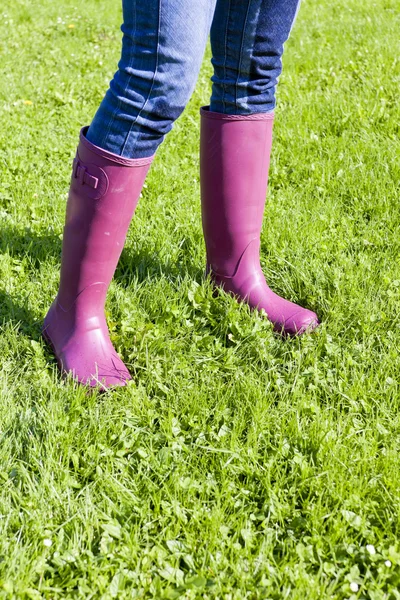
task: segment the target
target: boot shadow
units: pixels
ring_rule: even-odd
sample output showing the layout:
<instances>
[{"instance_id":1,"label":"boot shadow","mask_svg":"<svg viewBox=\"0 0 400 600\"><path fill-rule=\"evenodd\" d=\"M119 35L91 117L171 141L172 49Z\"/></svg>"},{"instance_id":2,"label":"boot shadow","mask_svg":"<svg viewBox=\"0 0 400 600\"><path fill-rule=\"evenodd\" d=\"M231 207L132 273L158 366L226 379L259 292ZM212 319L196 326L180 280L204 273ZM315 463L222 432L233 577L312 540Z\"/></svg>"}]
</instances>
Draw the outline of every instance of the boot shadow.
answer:
<instances>
[{"instance_id":1,"label":"boot shadow","mask_svg":"<svg viewBox=\"0 0 400 600\"><path fill-rule=\"evenodd\" d=\"M23 230L8 224L2 224L0 231L0 253L8 253L12 259L21 259L28 258L31 268L39 268L49 256L56 257L61 256L61 241L58 234L52 232L42 235L27 227ZM20 332L37 341L41 338L41 322L36 320L34 315L28 307L28 302L23 297L23 289L19 288L15 295L0 288L0 327L5 323L9 323L17 328Z\"/></svg>"},{"instance_id":2,"label":"boot shadow","mask_svg":"<svg viewBox=\"0 0 400 600\"><path fill-rule=\"evenodd\" d=\"M114 279L119 285L127 288L133 279L141 283L154 280L165 277L174 282L180 277L187 275L200 283L204 272L190 264L187 260L176 261L162 261L155 249L144 243L140 250L128 246L124 248L117 266ZM54 258L61 264L61 257L62 241L59 233L49 230L44 234L27 227L22 230L8 224L3 224L0 230L0 253L8 252L10 256L16 259L28 258L32 269L39 268L50 257ZM38 341L41 335L41 321L36 321L34 315L25 302L18 300L3 289L0 289L0 328L3 323L8 322L18 327L19 331Z\"/></svg>"},{"instance_id":3,"label":"boot shadow","mask_svg":"<svg viewBox=\"0 0 400 600\"><path fill-rule=\"evenodd\" d=\"M62 244L60 236L56 232L50 231L43 235L38 233L26 226L23 231L13 226L7 225L2 225L0 231L0 253L9 252L10 256L17 258L29 257L31 263L34 267L38 266L46 260L49 256L56 257L61 257L61 246Z\"/></svg>"},{"instance_id":4,"label":"boot shadow","mask_svg":"<svg viewBox=\"0 0 400 600\"><path fill-rule=\"evenodd\" d=\"M147 281L155 281L163 277L172 282L176 282L180 278L187 276L200 283L204 275L204 270L200 269L186 259L178 260L161 260L156 250L144 244L140 249L130 247L129 245L123 249L122 253L115 272L114 279L118 284L126 288L133 279L139 283Z\"/></svg>"},{"instance_id":5,"label":"boot shadow","mask_svg":"<svg viewBox=\"0 0 400 600\"><path fill-rule=\"evenodd\" d=\"M39 341L41 334L41 321L36 321L32 312L27 307L25 303L18 302L8 293L4 290L0 290L0 330L5 323L9 323L21 333L36 341Z\"/></svg>"}]
</instances>

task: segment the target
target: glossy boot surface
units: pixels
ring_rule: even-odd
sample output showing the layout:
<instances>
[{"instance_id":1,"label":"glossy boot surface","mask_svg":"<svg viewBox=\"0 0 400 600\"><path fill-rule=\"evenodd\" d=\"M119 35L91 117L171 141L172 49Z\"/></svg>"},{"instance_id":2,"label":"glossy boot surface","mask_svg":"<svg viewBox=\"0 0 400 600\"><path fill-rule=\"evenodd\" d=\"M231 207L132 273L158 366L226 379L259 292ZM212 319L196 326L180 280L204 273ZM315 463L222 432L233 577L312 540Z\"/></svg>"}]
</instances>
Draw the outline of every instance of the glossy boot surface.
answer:
<instances>
[{"instance_id":1,"label":"glossy boot surface","mask_svg":"<svg viewBox=\"0 0 400 600\"><path fill-rule=\"evenodd\" d=\"M128 370L116 352L110 340L104 312L107 291L122 251L130 222L135 210L142 187L153 157L142 159L126 159L110 153L91 144L85 137L86 128L81 131L79 144L74 162L67 207L63 239L60 284L58 293L45 318L42 331L44 337L51 346L63 371L73 373L75 379L84 384L105 388L124 385L130 378Z\"/></svg>"},{"instance_id":2,"label":"glossy boot surface","mask_svg":"<svg viewBox=\"0 0 400 600\"><path fill-rule=\"evenodd\" d=\"M298 335L319 325L316 313L280 297L269 288L260 266L260 239L265 203L272 138L273 113L246 115L228 115L211 112L204 106L201 110L200 164L201 182L202 220L207 256L207 271L215 284L249 304L251 308L264 309L275 330L285 335Z\"/></svg>"}]
</instances>

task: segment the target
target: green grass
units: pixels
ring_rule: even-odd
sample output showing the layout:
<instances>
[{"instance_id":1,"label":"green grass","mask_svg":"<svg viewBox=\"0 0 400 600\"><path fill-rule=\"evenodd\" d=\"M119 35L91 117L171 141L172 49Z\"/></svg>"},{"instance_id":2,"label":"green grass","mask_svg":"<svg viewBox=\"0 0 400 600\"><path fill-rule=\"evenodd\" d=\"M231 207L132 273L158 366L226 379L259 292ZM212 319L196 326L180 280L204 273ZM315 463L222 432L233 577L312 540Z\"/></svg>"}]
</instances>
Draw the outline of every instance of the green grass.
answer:
<instances>
[{"instance_id":1,"label":"green grass","mask_svg":"<svg viewBox=\"0 0 400 600\"><path fill-rule=\"evenodd\" d=\"M60 377L53 356L40 338L40 325L58 286L62 230L71 164L81 126L89 123L114 71L120 49L119 4L88 0L78 8L70 0L14 1L0 8L0 361L0 599L144 598L238 600L400 599L400 427L399 100L399 53L400 7L397 0L305 1L286 51L279 92L270 182L262 239L262 263L273 290L318 312L324 323L319 332L303 338L282 341L273 334L267 322L223 294L216 298L203 278L204 254L200 217L198 164L199 106L208 103L211 71L208 52L191 102L156 156L108 297L107 315L113 342L135 377L129 387L105 394L91 393Z\"/></svg>"}]
</instances>

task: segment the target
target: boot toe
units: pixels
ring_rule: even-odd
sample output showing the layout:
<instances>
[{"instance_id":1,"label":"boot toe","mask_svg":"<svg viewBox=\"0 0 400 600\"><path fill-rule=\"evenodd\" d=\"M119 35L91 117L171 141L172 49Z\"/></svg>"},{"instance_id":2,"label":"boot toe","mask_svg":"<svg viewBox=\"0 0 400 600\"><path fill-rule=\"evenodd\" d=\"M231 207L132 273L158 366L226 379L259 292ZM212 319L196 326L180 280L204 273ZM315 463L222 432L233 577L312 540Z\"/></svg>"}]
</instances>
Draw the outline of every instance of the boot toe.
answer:
<instances>
[{"instance_id":1,"label":"boot toe","mask_svg":"<svg viewBox=\"0 0 400 600\"><path fill-rule=\"evenodd\" d=\"M108 357L103 356L100 358L90 356L86 358L82 357L64 355L62 362L62 370L67 373L71 372L74 378L82 384L95 388L104 389L125 386L131 378L128 370L120 358L115 354Z\"/></svg>"},{"instance_id":2,"label":"boot toe","mask_svg":"<svg viewBox=\"0 0 400 600\"><path fill-rule=\"evenodd\" d=\"M66 373L72 373L73 377L83 385L87 385L93 388L106 389L113 387L120 387L126 385L128 381L132 378L124 364L119 358L114 357L107 364L103 360L98 363L92 359L89 364L83 364L79 361L79 365L76 369L73 364L76 361L62 361L62 370Z\"/></svg>"},{"instance_id":3,"label":"boot toe","mask_svg":"<svg viewBox=\"0 0 400 600\"><path fill-rule=\"evenodd\" d=\"M312 332L320 325L320 321L315 313L306 309L302 309L294 314L292 316L285 320L284 327L284 332L288 335L293 336L297 336Z\"/></svg>"},{"instance_id":4,"label":"boot toe","mask_svg":"<svg viewBox=\"0 0 400 600\"><path fill-rule=\"evenodd\" d=\"M80 379L80 383L85 383L91 387L106 388L125 386L131 377L126 367L119 357L114 356L108 364L103 363L95 364L91 372L90 376L86 378L86 382Z\"/></svg>"},{"instance_id":5,"label":"boot toe","mask_svg":"<svg viewBox=\"0 0 400 600\"><path fill-rule=\"evenodd\" d=\"M42 330L43 337L53 350L60 368L64 374L71 373L74 379L80 383L94 388L107 389L112 387L123 386L131 379L128 369L116 352L106 332L101 330L95 330L71 334L67 344L63 344L65 333L58 339L56 334L63 330L59 327L52 330L51 323L47 323Z\"/></svg>"}]
</instances>

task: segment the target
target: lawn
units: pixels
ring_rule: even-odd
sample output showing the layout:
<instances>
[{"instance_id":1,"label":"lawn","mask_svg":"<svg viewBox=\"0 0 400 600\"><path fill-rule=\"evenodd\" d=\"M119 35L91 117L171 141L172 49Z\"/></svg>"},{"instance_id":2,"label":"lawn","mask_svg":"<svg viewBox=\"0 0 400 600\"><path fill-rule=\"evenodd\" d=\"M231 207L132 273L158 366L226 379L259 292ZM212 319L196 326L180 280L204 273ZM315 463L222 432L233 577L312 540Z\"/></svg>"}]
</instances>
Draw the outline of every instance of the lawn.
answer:
<instances>
[{"instance_id":1,"label":"lawn","mask_svg":"<svg viewBox=\"0 0 400 600\"><path fill-rule=\"evenodd\" d=\"M111 79L120 52L120 10L118 2L55 0L4 0L0 10L0 599L172 599L241 600L400 599L400 281L399 0L305 0L286 50L279 90L269 190L262 236L262 263L270 286L280 294L318 312L324 324L317 333L285 341L275 335L267 321L223 293L216 298L204 276L205 250L201 231L198 165L199 107L209 102L211 66L209 48L191 101L162 146L151 169L107 301L107 317L113 342L135 377L125 389L93 394L60 376L53 356L40 337L40 325L58 286L62 230L71 166L80 127L89 123Z\"/></svg>"}]
</instances>

